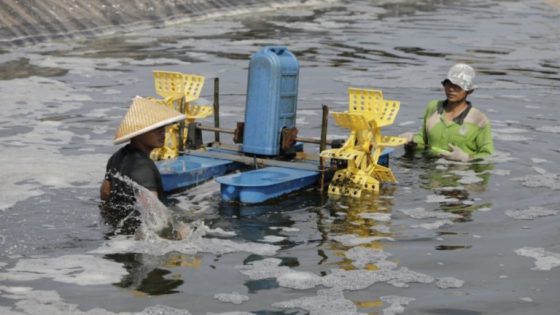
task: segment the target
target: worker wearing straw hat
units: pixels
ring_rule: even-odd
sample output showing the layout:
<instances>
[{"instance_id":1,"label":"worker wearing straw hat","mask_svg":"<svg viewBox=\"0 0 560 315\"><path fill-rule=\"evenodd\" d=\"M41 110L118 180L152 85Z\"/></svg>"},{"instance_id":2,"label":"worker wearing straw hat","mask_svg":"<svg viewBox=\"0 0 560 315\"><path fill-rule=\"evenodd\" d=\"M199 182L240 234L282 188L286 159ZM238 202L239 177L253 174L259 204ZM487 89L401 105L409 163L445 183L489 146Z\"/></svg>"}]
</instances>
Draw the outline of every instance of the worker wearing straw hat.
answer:
<instances>
[{"instance_id":1,"label":"worker wearing straw hat","mask_svg":"<svg viewBox=\"0 0 560 315\"><path fill-rule=\"evenodd\" d=\"M467 101L467 97L475 90L474 82L475 72L471 66L459 63L451 67L445 79L441 82L444 88L446 100L432 100L427 106L424 116L423 124L418 133L405 133L400 136L407 138L408 142L405 146L406 149L416 148L429 149L431 153L452 160L464 162L487 157L494 152L492 136L490 123L484 113L472 106L471 102Z\"/></svg>"},{"instance_id":2,"label":"worker wearing straw hat","mask_svg":"<svg viewBox=\"0 0 560 315\"><path fill-rule=\"evenodd\" d=\"M155 164L149 157L151 150L164 146L165 132L165 126L185 120L186 116L174 110L156 103L149 99L137 96L133 101L128 111L123 118L116 132L113 144L129 143L112 155L107 164L105 177L100 188L100 196L103 202L102 209L102 214L109 223L118 223L121 234L133 234L140 223L139 219L135 212L134 206L136 201L134 190L136 184L144 187L162 202L164 198L160 174Z\"/></svg>"}]
</instances>

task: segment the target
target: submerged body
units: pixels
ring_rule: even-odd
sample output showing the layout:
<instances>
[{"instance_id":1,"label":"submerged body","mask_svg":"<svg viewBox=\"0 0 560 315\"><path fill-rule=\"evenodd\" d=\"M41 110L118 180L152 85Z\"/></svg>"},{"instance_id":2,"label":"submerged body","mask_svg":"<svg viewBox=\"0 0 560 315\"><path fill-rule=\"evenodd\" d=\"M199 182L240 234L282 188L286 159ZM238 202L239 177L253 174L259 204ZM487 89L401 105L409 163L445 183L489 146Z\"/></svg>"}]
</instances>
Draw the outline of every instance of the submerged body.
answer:
<instances>
[{"instance_id":1,"label":"submerged body","mask_svg":"<svg viewBox=\"0 0 560 315\"><path fill-rule=\"evenodd\" d=\"M139 226L141 222L139 218L140 214L136 206L136 197L139 193L135 187L134 183L156 193L159 200L163 202L163 193L160 174L155 164L146 153L129 144L116 151L107 163L105 179L104 182L105 186L109 186L108 193L102 194L103 203L102 208L102 214L104 219L110 224L118 228L119 233L128 234L133 234Z\"/></svg>"},{"instance_id":2,"label":"submerged body","mask_svg":"<svg viewBox=\"0 0 560 315\"><path fill-rule=\"evenodd\" d=\"M491 125L485 114L473 107L469 101L466 107L460 114L450 121L444 117L448 104L447 100L440 101L434 100L427 105L425 112L423 125L420 130L412 139L419 149L428 149L435 154L445 154L450 152L449 147L450 144L454 145L474 159L484 158L494 152L491 129Z\"/></svg>"},{"instance_id":3,"label":"submerged body","mask_svg":"<svg viewBox=\"0 0 560 315\"><path fill-rule=\"evenodd\" d=\"M428 103L423 118L423 123L418 133L405 133L400 136L407 138L408 142L405 147L409 151L416 148L423 149L429 149L431 153L452 160L464 162L487 157L493 153L494 149L490 122L483 112L473 107L467 98L475 89L474 81L475 73L473 68L465 64L456 64L450 68L446 77L441 83L447 99L442 101L434 100Z\"/></svg>"},{"instance_id":4,"label":"submerged body","mask_svg":"<svg viewBox=\"0 0 560 315\"><path fill-rule=\"evenodd\" d=\"M164 200L163 187L160 174L154 162L149 157L152 150L163 146L165 139L165 126L186 118L183 114L155 103L147 99L137 97L123 119L113 142L117 144L130 140L130 143L120 149L112 155L107 164L105 177L100 189L100 197L102 201L101 212L102 216L108 225L113 228L112 234L136 234L142 223L142 216L148 216L151 208L162 206ZM166 217L166 222L160 226L169 226L171 231L175 232L174 225L169 217ZM181 232L172 233L171 238L184 238ZM158 204L154 207L154 200Z\"/></svg>"}]
</instances>

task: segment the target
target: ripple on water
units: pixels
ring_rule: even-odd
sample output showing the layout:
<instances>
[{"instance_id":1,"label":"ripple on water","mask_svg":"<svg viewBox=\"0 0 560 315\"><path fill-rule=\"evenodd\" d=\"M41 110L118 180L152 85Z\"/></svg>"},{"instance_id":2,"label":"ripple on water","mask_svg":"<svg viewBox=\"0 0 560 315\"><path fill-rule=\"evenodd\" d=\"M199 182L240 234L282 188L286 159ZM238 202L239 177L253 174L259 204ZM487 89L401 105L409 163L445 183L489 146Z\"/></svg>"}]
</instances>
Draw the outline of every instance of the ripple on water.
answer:
<instances>
[{"instance_id":1,"label":"ripple on water","mask_svg":"<svg viewBox=\"0 0 560 315\"><path fill-rule=\"evenodd\" d=\"M539 217L557 215L559 211L555 210L548 209L541 207L529 207L528 209L516 210L505 210L505 214L515 219L524 220L532 220Z\"/></svg>"},{"instance_id":2,"label":"ripple on water","mask_svg":"<svg viewBox=\"0 0 560 315\"><path fill-rule=\"evenodd\" d=\"M560 126L542 126L535 129L538 131L549 133L560 133Z\"/></svg>"}]
</instances>

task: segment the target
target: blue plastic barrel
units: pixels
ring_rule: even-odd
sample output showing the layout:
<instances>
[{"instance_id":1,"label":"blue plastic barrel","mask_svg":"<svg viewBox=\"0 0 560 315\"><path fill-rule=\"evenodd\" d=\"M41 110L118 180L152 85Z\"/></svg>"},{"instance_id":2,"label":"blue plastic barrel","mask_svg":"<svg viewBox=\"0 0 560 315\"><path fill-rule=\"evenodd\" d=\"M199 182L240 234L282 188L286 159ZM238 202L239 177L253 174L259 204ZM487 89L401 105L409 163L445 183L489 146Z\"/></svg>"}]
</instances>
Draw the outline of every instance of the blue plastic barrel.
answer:
<instances>
[{"instance_id":1,"label":"blue plastic barrel","mask_svg":"<svg viewBox=\"0 0 560 315\"><path fill-rule=\"evenodd\" d=\"M297 107L299 64L296 58L285 46L268 46L252 55L249 66L245 115L245 120L243 144L243 152L261 155L273 156L280 154L280 145L282 128L295 128Z\"/></svg>"}]
</instances>

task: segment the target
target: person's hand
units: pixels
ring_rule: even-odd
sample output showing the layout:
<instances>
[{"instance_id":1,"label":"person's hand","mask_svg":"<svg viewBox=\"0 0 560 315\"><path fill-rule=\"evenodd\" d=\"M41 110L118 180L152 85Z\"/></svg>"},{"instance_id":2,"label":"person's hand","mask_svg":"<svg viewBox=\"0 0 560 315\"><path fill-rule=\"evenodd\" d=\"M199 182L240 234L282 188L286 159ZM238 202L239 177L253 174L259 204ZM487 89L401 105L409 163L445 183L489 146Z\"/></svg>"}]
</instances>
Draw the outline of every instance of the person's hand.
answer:
<instances>
[{"instance_id":1,"label":"person's hand","mask_svg":"<svg viewBox=\"0 0 560 315\"><path fill-rule=\"evenodd\" d=\"M188 225L182 222L175 222L173 225L173 234L172 236L174 240L183 240L187 238L191 233L191 231Z\"/></svg>"},{"instance_id":2,"label":"person's hand","mask_svg":"<svg viewBox=\"0 0 560 315\"><path fill-rule=\"evenodd\" d=\"M451 152L447 153L441 153L441 155L447 159L452 160L465 162L471 160L471 157L465 152L462 149L455 145L451 144L449 144L449 148L451 149Z\"/></svg>"},{"instance_id":3,"label":"person's hand","mask_svg":"<svg viewBox=\"0 0 560 315\"><path fill-rule=\"evenodd\" d=\"M412 142L413 136L414 138L415 133L411 132L407 132L400 134L399 137L407 139L406 140L406 142L407 144Z\"/></svg>"}]
</instances>

